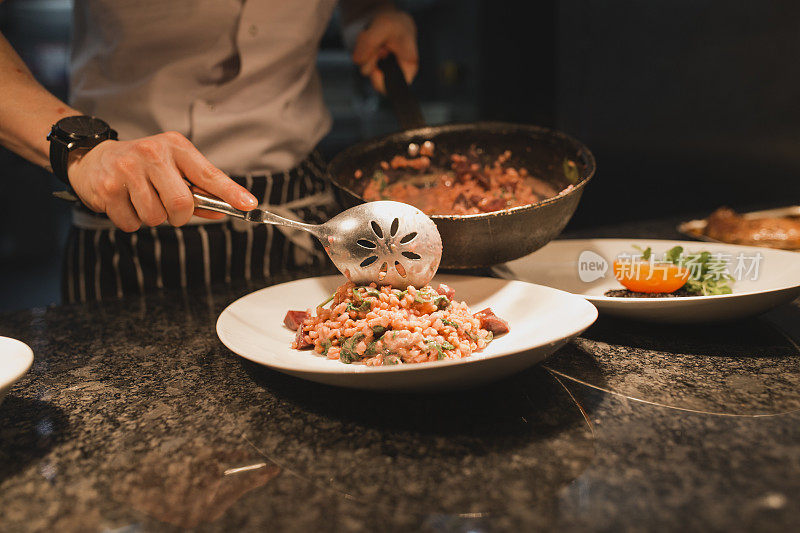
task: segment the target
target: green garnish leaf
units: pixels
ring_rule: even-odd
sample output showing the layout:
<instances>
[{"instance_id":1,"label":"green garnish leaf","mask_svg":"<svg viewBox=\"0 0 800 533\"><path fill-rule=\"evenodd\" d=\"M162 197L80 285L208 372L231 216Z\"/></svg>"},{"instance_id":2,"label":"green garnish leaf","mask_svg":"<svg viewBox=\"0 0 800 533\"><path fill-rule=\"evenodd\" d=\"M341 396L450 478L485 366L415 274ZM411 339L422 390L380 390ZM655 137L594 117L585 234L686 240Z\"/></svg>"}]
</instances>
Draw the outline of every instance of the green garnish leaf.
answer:
<instances>
[{"instance_id":1,"label":"green garnish leaf","mask_svg":"<svg viewBox=\"0 0 800 533\"><path fill-rule=\"evenodd\" d=\"M426 348L430 351L434 351L438 352L437 359L442 361L444 358L443 350L453 350L455 347L447 341L443 341L442 343L438 343L434 340L430 338L426 338L425 341Z\"/></svg>"},{"instance_id":2,"label":"green garnish leaf","mask_svg":"<svg viewBox=\"0 0 800 533\"><path fill-rule=\"evenodd\" d=\"M366 356L371 356L376 354L377 352L376 347L377 341L371 341L368 345L366 350L364 354Z\"/></svg>"},{"instance_id":3,"label":"green garnish leaf","mask_svg":"<svg viewBox=\"0 0 800 533\"><path fill-rule=\"evenodd\" d=\"M444 295L439 295L433 299L433 303L435 304L437 308L441 310L445 309L451 305L451 301Z\"/></svg>"},{"instance_id":4,"label":"green garnish leaf","mask_svg":"<svg viewBox=\"0 0 800 533\"><path fill-rule=\"evenodd\" d=\"M327 355L332 343L329 339L326 339L321 342L321 346L323 347L323 355Z\"/></svg>"},{"instance_id":5,"label":"green garnish leaf","mask_svg":"<svg viewBox=\"0 0 800 533\"><path fill-rule=\"evenodd\" d=\"M360 356L357 353L355 347L365 336L361 333L357 333L354 335L346 339L342 344L340 354L340 361L346 364L349 364L359 359Z\"/></svg>"},{"instance_id":6,"label":"green garnish leaf","mask_svg":"<svg viewBox=\"0 0 800 533\"><path fill-rule=\"evenodd\" d=\"M372 329L373 335L376 340L380 338L387 330L388 329L384 327L379 325L377 326L373 326Z\"/></svg>"},{"instance_id":7,"label":"green garnish leaf","mask_svg":"<svg viewBox=\"0 0 800 533\"><path fill-rule=\"evenodd\" d=\"M358 300L361 302L359 306L355 306L352 304L348 303L346 310L348 312L353 311L357 313L365 313L371 310L371 303L368 301L364 301Z\"/></svg>"},{"instance_id":8,"label":"green garnish leaf","mask_svg":"<svg viewBox=\"0 0 800 533\"><path fill-rule=\"evenodd\" d=\"M670 262L677 265L680 260L681 255L683 252L683 246L675 246L666 252L665 257L666 261Z\"/></svg>"}]
</instances>

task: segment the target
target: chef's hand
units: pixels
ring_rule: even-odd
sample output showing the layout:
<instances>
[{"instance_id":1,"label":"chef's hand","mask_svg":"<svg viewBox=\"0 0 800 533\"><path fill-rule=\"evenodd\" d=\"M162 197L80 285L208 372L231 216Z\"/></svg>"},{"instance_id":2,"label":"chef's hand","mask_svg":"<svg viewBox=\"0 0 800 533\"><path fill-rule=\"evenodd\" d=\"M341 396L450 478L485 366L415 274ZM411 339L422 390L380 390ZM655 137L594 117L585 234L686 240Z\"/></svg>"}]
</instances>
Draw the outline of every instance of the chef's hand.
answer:
<instances>
[{"instance_id":1,"label":"chef's hand","mask_svg":"<svg viewBox=\"0 0 800 533\"><path fill-rule=\"evenodd\" d=\"M73 188L85 205L94 211L106 213L113 223L123 231L132 232L144 225L155 226L167 221L174 226L180 226L188 222L195 211L192 194L184 178L196 186L222 199L241 210L250 210L258 204L256 198L209 162L183 135L174 131L130 141L105 141L88 151L71 157L68 169L68 177ZM217 218L223 215L206 211L196 211L198 215L210 218Z\"/></svg>"},{"instance_id":2,"label":"chef's hand","mask_svg":"<svg viewBox=\"0 0 800 533\"><path fill-rule=\"evenodd\" d=\"M362 74L370 79L376 90L385 94L385 88L383 74L377 66L378 60L386 56L390 52L394 53L408 83L412 82L418 70L418 53L416 39L416 29L413 19L406 13L395 10L387 10L376 15L366 29L359 34L353 51L353 60L360 68Z\"/></svg>"}]
</instances>

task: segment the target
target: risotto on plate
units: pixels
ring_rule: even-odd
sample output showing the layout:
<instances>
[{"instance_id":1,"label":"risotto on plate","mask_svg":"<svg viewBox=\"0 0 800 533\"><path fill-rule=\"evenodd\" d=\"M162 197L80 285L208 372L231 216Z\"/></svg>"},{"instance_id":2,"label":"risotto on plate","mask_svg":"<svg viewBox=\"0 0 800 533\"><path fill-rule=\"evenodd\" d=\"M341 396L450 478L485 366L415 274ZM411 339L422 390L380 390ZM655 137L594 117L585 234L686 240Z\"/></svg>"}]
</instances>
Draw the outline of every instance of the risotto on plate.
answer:
<instances>
[{"instance_id":1,"label":"risotto on plate","mask_svg":"<svg viewBox=\"0 0 800 533\"><path fill-rule=\"evenodd\" d=\"M371 366L393 365L465 358L482 350L498 335L508 332L508 324L497 316L488 308L473 314L466 303L454 300L454 290L441 283L436 290L429 286L419 289L410 286L403 290L386 286L357 286L349 281L338 288L329 300L317 306L315 315L309 311L288 311L283 324L297 333L291 347L300 350L312 350L321 356L347 363L361 363Z\"/></svg>"}]
</instances>

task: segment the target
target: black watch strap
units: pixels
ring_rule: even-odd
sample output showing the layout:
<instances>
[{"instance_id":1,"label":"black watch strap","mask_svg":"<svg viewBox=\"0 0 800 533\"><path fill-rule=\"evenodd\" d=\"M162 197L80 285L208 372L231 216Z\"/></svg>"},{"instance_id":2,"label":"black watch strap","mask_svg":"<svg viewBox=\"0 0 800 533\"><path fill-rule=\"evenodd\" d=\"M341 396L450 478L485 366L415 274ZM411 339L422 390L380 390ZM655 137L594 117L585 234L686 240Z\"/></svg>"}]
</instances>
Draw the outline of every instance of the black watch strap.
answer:
<instances>
[{"instance_id":1,"label":"black watch strap","mask_svg":"<svg viewBox=\"0 0 800 533\"><path fill-rule=\"evenodd\" d=\"M70 188L68 170L69 156L72 151L81 149L90 150L99 144L107 140L117 140L117 132L109 127L107 123L97 118L88 116L70 116L62 119L53 125L47 138L50 142L49 153L50 162L53 174Z\"/></svg>"},{"instance_id":2,"label":"black watch strap","mask_svg":"<svg viewBox=\"0 0 800 533\"><path fill-rule=\"evenodd\" d=\"M49 156L53 174L61 181L71 188L67 173L70 150L64 145L58 141L50 139Z\"/></svg>"}]
</instances>

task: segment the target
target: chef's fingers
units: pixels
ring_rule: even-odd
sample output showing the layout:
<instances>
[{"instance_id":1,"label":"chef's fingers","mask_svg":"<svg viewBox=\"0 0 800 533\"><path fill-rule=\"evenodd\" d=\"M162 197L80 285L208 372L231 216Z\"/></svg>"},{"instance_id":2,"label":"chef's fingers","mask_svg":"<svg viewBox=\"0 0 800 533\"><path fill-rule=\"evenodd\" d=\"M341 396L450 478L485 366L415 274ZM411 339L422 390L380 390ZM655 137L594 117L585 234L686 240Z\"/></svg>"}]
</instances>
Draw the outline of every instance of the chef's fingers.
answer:
<instances>
[{"instance_id":1,"label":"chef's fingers","mask_svg":"<svg viewBox=\"0 0 800 533\"><path fill-rule=\"evenodd\" d=\"M376 90L382 94L385 94L385 81L383 73L377 66L377 59L376 62L363 65L361 69L362 74L370 79L371 83ZM418 62L415 60L401 60L398 56L398 63L406 81L409 85L413 80L418 70ZM386 54L380 54L381 57Z\"/></svg>"},{"instance_id":2,"label":"chef's fingers","mask_svg":"<svg viewBox=\"0 0 800 533\"><path fill-rule=\"evenodd\" d=\"M385 83L383 73L377 65L378 61L389 53L394 53L397 59L401 70L407 83L411 84L418 71L418 57L416 48L416 44L413 38L400 37L400 38L389 40L360 66L360 71L362 75L369 78L374 88L382 94L385 94Z\"/></svg>"},{"instance_id":3,"label":"chef's fingers","mask_svg":"<svg viewBox=\"0 0 800 533\"><path fill-rule=\"evenodd\" d=\"M174 226L182 226L190 220L194 210L194 201L190 190L177 168L172 164L160 163L149 168L148 173L150 181L157 192L161 202L167 214L169 223Z\"/></svg>"},{"instance_id":4,"label":"chef's fingers","mask_svg":"<svg viewBox=\"0 0 800 533\"><path fill-rule=\"evenodd\" d=\"M141 221L134 210L130 197L130 184L137 184L146 179L143 171L133 158L121 157L116 160L115 170L98 179L96 191L98 196L96 204L100 211L104 211L111 221L120 229L126 232L132 232L138 230L141 226Z\"/></svg>"},{"instance_id":5,"label":"chef's fingers","mask_svg":"<svg viewBox=\"0 0 800 533\"><path fill-rule=\"evenodd\" d=\"M129 186L130 199L138 217L145 225L152 227L158 226L167 220L167 213L156 191L149 180L138 180Z\"/></svg>"},{"instance_id":6,"label":"chef's fingers","mask_svg":"<svg viewBox=\"0 0 800 533\"><path fill-rule=\"evenodd\" d=\"M191 183L202 188L230 204L234 207L241 210L249 210L255 208L258 203L255 197L245 188L235 182L223 172L210 163L192 144L188 143L178 148L172 153L178 168Z\"/></svg>"},{"instance_id":7,"label":"chef's fingers","mask_svg":"<svg viewBox=\"0 0 800 533\"><path fill-rule=\"evenodd\" d=\"M105 210L108 217L118 228L126 232L133 232L137 230L141 227L141 221L137 215L132 204L129 196L126 194L122 195L116 195L106 200Z\"/></svg>"},{"instance_id":8,"label":"chef's fingers","mask_svg":"<svg viewBox=\"0 0 800 533\"><path fill-rule=\"evenodd\" d=\"M369 74L369 78L373 87L375 88L375 90L382 94L385 94L385 81L384 76L381 70L376 68Z\"/></svg>"},{"instance_id":9,"label":"chef's fingers","mask_svg":"<svg viewBox=\"0 0 800 533\"><path fill-rule=\"evenodd\" d=\"M409 84L413 81L418 71L419 59L415 35L407 33L402 33L397 35L386 43L386 48L390 51L394 53L406 80Z\"/></svg>"},{"instance_id":10,"label":"chef's fingers","mask_svg":"<svg viewBox=\"0 0 800 533\"><path fill-rule=\"evenodd\" d=\"M381 31L376 31L372 25L360 33L357 37L355 45L353 50L352 59L354 63L360 66L369 61L374 60L385 39L385 33Z\"/></svg>"}]
</instances>

